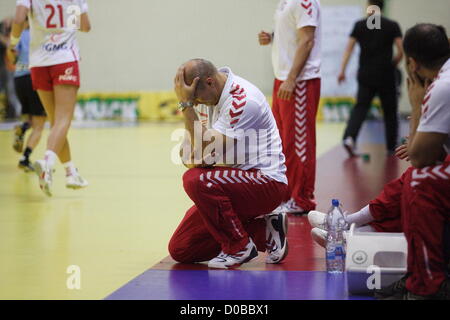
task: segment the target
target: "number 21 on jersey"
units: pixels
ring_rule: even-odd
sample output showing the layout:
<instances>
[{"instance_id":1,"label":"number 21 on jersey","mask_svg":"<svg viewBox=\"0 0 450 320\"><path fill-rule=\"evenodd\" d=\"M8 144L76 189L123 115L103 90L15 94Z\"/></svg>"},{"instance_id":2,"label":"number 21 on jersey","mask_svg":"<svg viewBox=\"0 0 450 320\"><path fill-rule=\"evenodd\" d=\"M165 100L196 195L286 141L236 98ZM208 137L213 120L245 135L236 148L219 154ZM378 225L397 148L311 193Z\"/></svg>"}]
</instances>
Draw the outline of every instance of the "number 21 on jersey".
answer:
<instances>
[{"instance_id":1,"label":"number 21 on jersey","mask_svg":"<svg viewBox=\"0 0 450 320\"><path fill-rule=\"evenodd\" d=\"M80 24L79 20L80 14L81 16L81 11L80 7L76 5L72 5L67 8L66 12L68 16L66 23L64 17L64 9L62 5L55 6L51 4L47 4L44 8L48 11L48 15L46 23L46 29L64 28L68 27L67 28L75 30L79 29Z\"/></svg>"}]
</instances>

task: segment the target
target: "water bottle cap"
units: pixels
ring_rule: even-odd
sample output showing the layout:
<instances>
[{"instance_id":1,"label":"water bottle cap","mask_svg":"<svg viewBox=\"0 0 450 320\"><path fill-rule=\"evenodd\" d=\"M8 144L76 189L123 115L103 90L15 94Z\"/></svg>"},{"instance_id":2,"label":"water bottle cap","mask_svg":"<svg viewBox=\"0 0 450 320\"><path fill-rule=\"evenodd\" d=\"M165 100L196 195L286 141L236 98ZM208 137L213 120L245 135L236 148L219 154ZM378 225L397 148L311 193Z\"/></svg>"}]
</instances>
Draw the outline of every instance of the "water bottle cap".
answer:
<instances>
[{"instance_id":1,"label":"water bottle cap","mask_svg":"<svg viewBox=\"0 0 450 320\"><path fill-rule=\"evenodd\" d=\"M333 199L332 202L332 206L337 207L339 206L339 200L335 199Z\"/></svg>"}]
</instances>

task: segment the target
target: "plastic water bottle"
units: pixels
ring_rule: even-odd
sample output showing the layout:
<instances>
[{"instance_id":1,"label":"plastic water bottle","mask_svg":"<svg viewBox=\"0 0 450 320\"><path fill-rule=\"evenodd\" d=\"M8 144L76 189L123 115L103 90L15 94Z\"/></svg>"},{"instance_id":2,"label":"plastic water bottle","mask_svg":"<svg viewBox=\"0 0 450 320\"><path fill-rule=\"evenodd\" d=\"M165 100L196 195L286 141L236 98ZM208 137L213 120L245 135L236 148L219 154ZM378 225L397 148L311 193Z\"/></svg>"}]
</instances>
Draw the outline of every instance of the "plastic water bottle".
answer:
<instances>
[{"instance_id":1,"label":"plastic water bottle","mask_svg":"<svg viewBox=\"0 0 450 320\"><path fill-rule=\"evenodd\" d=\"M327 272L332 273L341 273L345 271L345 244L344 233L346 222L342 211L340 207L339 200L334 199L332 202L332 206L328 212L326 221L327 227L326 256Z\"/></svg>"}]
</instances>

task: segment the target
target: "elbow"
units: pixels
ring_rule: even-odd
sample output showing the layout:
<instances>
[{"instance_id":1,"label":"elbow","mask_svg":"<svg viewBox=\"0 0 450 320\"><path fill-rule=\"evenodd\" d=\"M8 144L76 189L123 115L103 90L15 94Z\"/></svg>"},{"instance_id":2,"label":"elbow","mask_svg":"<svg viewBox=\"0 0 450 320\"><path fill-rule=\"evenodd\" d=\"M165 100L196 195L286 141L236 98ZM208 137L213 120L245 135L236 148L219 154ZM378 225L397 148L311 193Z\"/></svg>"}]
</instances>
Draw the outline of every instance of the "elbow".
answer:
<instances>
[{"instance_id":1,"label":"elbow","mask_svg":"<svg viewBox=\"0 0 450 320\"><path fill-rule=\"evenodd\" d=\"M419 169L424 167L423 162L423 161L418 153L413 150L409 150L408 154L410 161L411 165L416 168L420 168Z\"/></svg>"},{"instance_id":2,"label":"elbow","mask_svg":"<svg viewBox=\"0 0 450 320\"><path fill-rule=\"evenodd\" d=\"M437 162L426 158L414 152L410 152L409 155L410 162L412 166L418 169L421 169L428 166L434 165Z\"/></svg>"},{"instance_id":3,"label":"elbow","mask_svg":"<svg viewBox=\"0 0 450 320\"><path fill-rule=\"evenodd\" d=\"M315 43L315 42L313 38L309 39L308 38L305 42L304 46L309 53L313 48Z\"/></svg>"},{"instance_id":4,"label":"elbow","mask_svg":"<svg viewBox=\"0 0 450 320\"><path fill-rule=\"evenodd\" d=\"M424 162L419 159L412 159L410 158L411 165L415 168L420 169L424 168L425 167L427 166L424 163Z\"/></svg>"}]
</instances>

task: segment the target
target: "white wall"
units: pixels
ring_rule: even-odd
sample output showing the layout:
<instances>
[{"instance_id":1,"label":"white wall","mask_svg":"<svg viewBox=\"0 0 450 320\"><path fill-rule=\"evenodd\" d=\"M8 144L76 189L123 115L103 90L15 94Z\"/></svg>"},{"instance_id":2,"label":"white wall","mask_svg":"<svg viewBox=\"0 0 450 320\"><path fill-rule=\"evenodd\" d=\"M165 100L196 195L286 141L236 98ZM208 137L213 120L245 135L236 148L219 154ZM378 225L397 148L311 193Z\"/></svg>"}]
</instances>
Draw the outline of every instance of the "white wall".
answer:
<instances>
[{"instance_id":1,"label":"white wall","mask_svg":"<svg viewBox=\"0 0 450 320\"><path fill-rule=\"evenodd\" d=\"M202 57L209 59L218 65L228 65L238 74L251 80L266 93L271 93L273 75L271 67L269 47L261 48L257 42L257 33L262 29L271 30L274 10L279 0L93 0L88 0L93 29L89 34L79 34L82 53L82 91L171 90L173 77L178 65L191 58ZM444 24L450 32L450 21L448 17L450 6L450 0L389 0L388 15L400 22L404 30L418 22L425 21ZM366 0L321 0L322 5L358 5L365 6ZM14 12L15 0L0 0L0 17Z\"/></svg>"}]
</instances>

